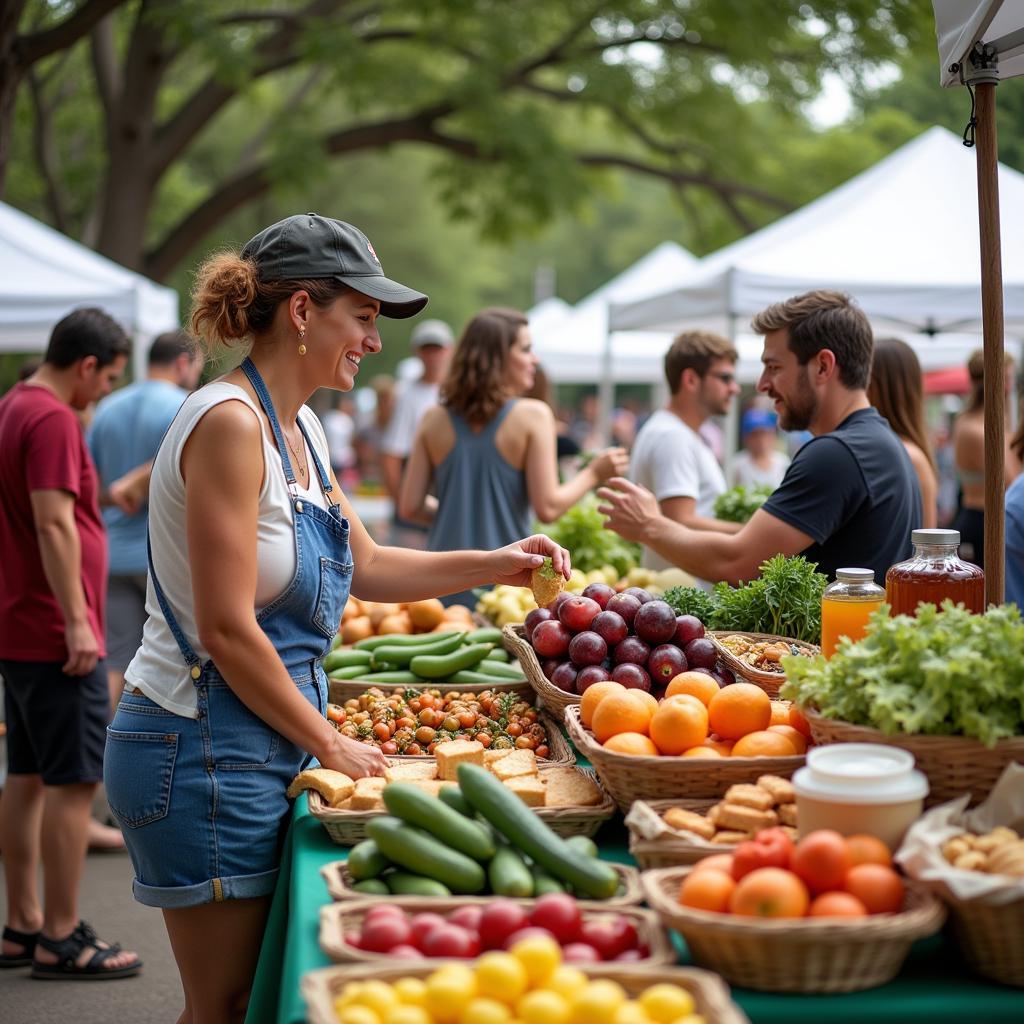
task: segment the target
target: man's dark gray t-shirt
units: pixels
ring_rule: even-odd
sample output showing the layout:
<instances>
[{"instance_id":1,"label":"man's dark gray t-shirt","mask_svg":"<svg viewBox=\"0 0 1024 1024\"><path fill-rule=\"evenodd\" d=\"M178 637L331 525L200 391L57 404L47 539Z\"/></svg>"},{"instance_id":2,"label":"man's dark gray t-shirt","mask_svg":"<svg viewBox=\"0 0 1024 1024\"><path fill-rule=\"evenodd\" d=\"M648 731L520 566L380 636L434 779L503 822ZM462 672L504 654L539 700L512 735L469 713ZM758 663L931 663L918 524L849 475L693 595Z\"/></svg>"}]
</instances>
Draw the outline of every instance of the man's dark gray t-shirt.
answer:
<instances>
[{"instance_id":1,"label":"man's dark gray t-shirt","mask_svg":"<svg viewBox=\"0 0 1024 1024\"><path fill-rule=\"evenodd\" d=\"M839 567L873 568L876 582L882 585L888 567L911 556L911 531L922 526L922 505L918 480L906 450L885 419L873 407L852 413L832 432L812 438L797 453L782 482L763 507L766 512L812 537L815 542L800 553L831 579Z\"/></svg>"}]
</instances>

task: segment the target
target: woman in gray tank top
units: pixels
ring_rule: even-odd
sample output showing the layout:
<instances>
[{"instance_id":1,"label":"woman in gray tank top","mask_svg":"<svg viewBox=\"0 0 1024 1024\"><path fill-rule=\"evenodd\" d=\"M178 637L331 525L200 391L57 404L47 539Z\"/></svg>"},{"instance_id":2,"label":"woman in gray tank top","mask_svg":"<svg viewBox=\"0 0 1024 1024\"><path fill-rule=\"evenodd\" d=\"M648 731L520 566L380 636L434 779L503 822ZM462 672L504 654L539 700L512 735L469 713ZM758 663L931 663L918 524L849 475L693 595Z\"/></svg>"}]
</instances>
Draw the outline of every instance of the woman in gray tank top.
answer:
<instances>
[{"instance_id":1,"label":"woman in gray tank top","mask_svg":"<svg viewBox=\"0 0 1024 1024\"><path fill-rule=\"evenodd\" d=\"M500 546L528 533L532 511L542 521L551 522L606 478L625 473L629 464L623 448L605 449L569 482L559 484L556 459L556 427L551 409L543 402L518 397L532 388L537 364L524 314L508 309L486 309L473 318L463 332L441 392L440 405L429 410L422 418L403 481L398 510L401 517L430 525L427 549L437 551ZM471 591L445 597L446 603L475 604Z\"/></svg>"}]
</instances>

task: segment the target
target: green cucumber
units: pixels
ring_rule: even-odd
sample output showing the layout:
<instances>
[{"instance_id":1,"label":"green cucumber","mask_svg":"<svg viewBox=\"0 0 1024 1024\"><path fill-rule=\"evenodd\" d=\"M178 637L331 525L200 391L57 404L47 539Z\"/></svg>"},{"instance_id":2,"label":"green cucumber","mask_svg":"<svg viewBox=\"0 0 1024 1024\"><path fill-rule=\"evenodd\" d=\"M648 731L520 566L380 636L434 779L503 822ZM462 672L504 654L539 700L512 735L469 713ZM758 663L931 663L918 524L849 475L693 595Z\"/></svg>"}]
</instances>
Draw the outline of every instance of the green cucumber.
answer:
<instances>
[{"instance_id":1,"label":"green cucumber","mask_svg":"<svg viewBox=\"0 0 1024 1024\"><path fill-rule=\"evenodd\" d=\"M422 678L434 680L444 679L462 670L469 669L479 664L492 648L491 644L483 643L464 646L449 654L441 655L423 655L413 658L410 664L411 671Z\"/></svg>"},{"instance_id":2,"label":"green cucumber","mask_svg":"<svg viewBox=\"0 0 1024 1024\"><path fill-rule=\"evenodd\" d=\"M481 670L473 670L467 669L455 673L448 677L447 683L454 686L480 686L493 687L499 685L507 685L516 681L508 678L491 675Z\"/></svg>"},{"instance_id":3,"label":"green cucumber","mask_svg":"<svg viewBox=\"0 0 1024 1024\"><path fill-rule=\"evenodd\" d=\"M598 847L591 838L583 835L575 835L565 839L566 844L574 849L583 856L590 858L597 858L599 854Z\"/></svg>"},{"instance_id":4,"label":"green cucumber","mask_svg":"<svg viewBox=\"0 0 1024 1024\"><path fill-rule=\"evenodd\" d=\"M511 656L508 651L501 647L496 647L486 655L484 661L495 661L507 663L511 661Z\"/></svg>"},{"instance_id":5,"label":"green cucumber","mask_svg":"<svg viewBox=\"0 0 1024 1024\"><path fill-rule=\"evenodd\" d=\"M334 650L338 648L342 645L342 637L339 631L332 639L331 646L331 650Z\"/></svg>"},{"instance_id":6,"label":"green cucumber","mask_svg":"<svg viewBox=\"0 0 1024 1024\"><path fill-rule=\"evenodd\" d=\"M515 898L527 898L534 895L534 882L533 877L523 858L511 845L500 845L488 866L488 874L491 890L496 895Z\"/></svg>"},{"instance_id":7,"label":"green cucumber","mask_svg":"<svg viewBox=\"0 0 1024 1024\"><path fill-rule=\"evenodd\" d=\"M486 884L484 869L473 859L449 847L429 833L389 815L371 819L367 827L370 838L374 839L384 856L397 865L413 873L437 880L456 893L474 894L482 891Z\"/></svg>"},{"instance_id":8,"label":"green cucumber","mask_svg":"<svg viewBox=\"0 0 1024 1024\"><path fill-rule=\"evenodd\" d=\"M476 666L476 671L496 678L500 681L512 680L517 681L526 681L526 676L518 662L514 664L507 664L484 659Z\"/></svg>"},{"instance_id":9,"label":"green cucumber","mask_svg":"<svg viewBox=\"0 0 1024 1024\"><path fill-rule=\"evenodd\" d=\"M390 862L382 855L374 840L367 839L359 843L350 850L347 865L349 874L356 882L379 877L390 865Z\"/></svg>"},{"instance_id":10,"label":"green cucumber","mask_svg":"<svg viewBox=\"0 0 1024 1024\"><path fill-rule=\"evenodd\" d=\"M383 645L418 646L424 643L424 634L386 634L368 637L357 642L354 647L359 650L371 651ZM431 642L454 636L457 631L445 631L431 634Z\"/></svg>"},{"instance_id":11,"label":"green cucumber","mask_svg":"<svg viewBox=\"0 0 1024 1024\"><path fill-rule=\"evenodd\" d=\"M456 784L450 783L441 787L438 796L441 801L461 814L469 818L474 818L475 812L471 805L467 802Z\"/></svg>"},{"instance_id":12,"label":"green cucumber","mask_svg":"<svg viewBox=\"0 0 1024 1024\"><path fill-rule=\"evenodd\" d=\"M363 664L361 665L345 667L336 669L328 673L328 678L334 680L343 681L359 679L365 676L371 671L369 664Z\"/></svg>"},{"instance_id":13,"label":"green cucumber","mask_svg":"<svg viewBox=\"0 0 1024 1024\"><path fill-rule=\"evenodd\" d=\"M411 671L397 669L392 670L369 672L363 674L360 679L370 685L413 686L422 685L423 681Z\"/></svg>"},{"instance_id":14,"label":"green cucumber","mask_svg":"<svg viewBox=\"0 0 1024 1024\"><path fill-rule=\"evenodd\" d=\"M490 643L497 645L502 644L502 633L501 629L494 627L485 627L470 632L466 638L467 644Z\"/></svg>"},{"instance_id":15,"label":"green cucumber","mask_svg":"<svg viewBox=\"0 0 1024 1024\"><path fill-rule=\"evenodd\" d=\"M370 664L370 653L353 649L345 649L343 650L332 650L325 656L322 662L324 670L329 673L337 669L343 669L355 666L365 666Z\"/></svg>"},{"instance_id":16,"label":"green cucumber","mask_svg":"<svg viewBox=\"0 0 1024 1024\"><path fill-rule=\"evenodd\" d=\"M384 788L383 800L389 813L409 824L421 828L443 842L447 846L478 861L486 861L495 855L495 846L490 832L437 798L408 783L394 782Z\"/></svg>"},{"instance_id":17,"label":"green cucumber","mask_svg":"<svg viewBox=\"0 0 1024 1024\"><path fill-rule=\"evenodd\" d=\"M396 895L427 897L451 898L452 894L451 890L442 883L434 879L406 872L396 871L386 876L387 887L386 891Z\"/></svg>"},{"instance_id":18,"label":"green cucumber","mask_svg":"<svg viewBox=\"0 0 1024 1024\"><path fill-rule=\"evenodd\" d=\"M532 864L530 869L533 878L534 890L534 896L538 897L550 893L566 893L566 888L555 878L546 872L538 864Z\"/></svg>"},{"instance_id":19,"label":"green cucumber","mask_svg":"<svg viewBox=\"0 0 1024 1024\"><path fill-rule=\"evenodd\" d=\"M413 657L425 655L441 655L450 653L462 645L464 634L459 633L437 640L425 641L418 645L382 645L371 650L371 665L375 669L387 664L400 668L408 667Z\"/></svg>"},{"instance_id":20,"label":"green cucumber","mask_svg":"<svg viewBox=\"0 0 1024 1024\"><path fill-rule=\"evenodd\" d=\"M619 883L619 876L610 865L602 861L581 857L578 850L557 835L518 797L482 766L464 763L458 766L457 772L460 789L470 804L497 828L500 833L520 850L558 879L574 886L591 898L606 899L614 895ZM382 847L386 856L391 854Z\"/></svg>"},{"instance_id":21,"label":"green cucumber","mask_svg":"<svg viewBox=\"0 0 1024 1024\"><path fill-rule=\"evenodd\" d=\"M391 891L385 881L377 878L372 878L357 882L351 885L350 888L358 892L370 895L389 895Z\"/></svg>"}]
</instances>

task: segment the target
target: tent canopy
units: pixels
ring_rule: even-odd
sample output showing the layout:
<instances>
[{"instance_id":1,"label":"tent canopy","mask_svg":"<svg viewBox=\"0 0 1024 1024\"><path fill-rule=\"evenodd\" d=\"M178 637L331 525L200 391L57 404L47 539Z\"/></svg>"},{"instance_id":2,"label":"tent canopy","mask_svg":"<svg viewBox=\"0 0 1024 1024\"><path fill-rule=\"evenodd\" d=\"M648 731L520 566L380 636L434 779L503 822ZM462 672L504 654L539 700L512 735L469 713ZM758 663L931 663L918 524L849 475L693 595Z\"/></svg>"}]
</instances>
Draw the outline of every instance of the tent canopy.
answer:
<instances>
[{"instance_id":1,"label":"tent canopy","mask_svg":"<svg viewBox=\"0 0 1024 1024\"><path fill-rule=\"evenodd\" d=\"M54 324L74 308L96 305L118 321L133 338L133 365L136 378L144 374L148 345L153 335L179 327L177 292L124 268L5 203L0 203L0 351L44 351Z\"/></svg>"},{"instance_id":2,"label":"tent canopy","mask_svg":"<svg viewBox=\"0 0 1024 1024\"><path fill-rule=\"evenodd\" d=\"M851 292L879 330L890 329L897 333L978 330L981 316L978 223L974 201L977 173L974 155L949 131L935 126L825 196L703 259L697 272L678 287L643 301L614 304L609 315L612 330L676 330L686 327L701 327L731 334L766 305L818 287ZM1024 233L1015 229L1024 219L1024 175L1000 164L999 183L1003 239L1004 285L1007 331L1024 331Z\"/></svg>"},{"instance_id":3,"label":"tent canopy","mask_svg":"<svg viewBox=\"0 0 1024 1024\"><path fill-rule=\"evenodd\" d=\"M994 48L999 57L999 78L1004 79L1024 75L1024 0L977 0L973 3L966 0L933 0L940 61L940 83L947 87L960 85L960 72L951 70L953 66L961 63L977 41Z\"/></svg>"}]
</instances>

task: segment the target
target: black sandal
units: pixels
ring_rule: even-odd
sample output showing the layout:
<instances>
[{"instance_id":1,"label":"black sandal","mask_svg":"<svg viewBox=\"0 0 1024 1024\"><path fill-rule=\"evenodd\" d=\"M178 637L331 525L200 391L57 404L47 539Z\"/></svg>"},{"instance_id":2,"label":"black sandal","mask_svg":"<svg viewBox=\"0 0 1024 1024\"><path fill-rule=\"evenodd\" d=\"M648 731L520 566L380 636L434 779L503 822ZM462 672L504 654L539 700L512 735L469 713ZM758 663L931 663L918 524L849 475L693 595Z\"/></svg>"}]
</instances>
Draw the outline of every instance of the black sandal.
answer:
<instances>
[{"instance_id":1,"label":"black sandal","mask_svg":"<svg viewBox=\"0 0 1024 1024\"><path fill-rule=\"evenodd\" d=\"M40 936L41 932L29 933L24 933L5 926L2 933L2 939L22 946L24 951L20 954L0 954L0 969L17 968L31 966L36 945Z\"/></svg>"},{"instance_id":2,"label":"black sandal","mask_svg":"<svg viewBox=\"0 0 1024 1024\"><path fill-rule=\"evenodd\" d=\"M77 979L114 979L134 976L141 970L142 961L137 958L134 963L122 968L104 968L104 964L122 951L118 943L102 949L95 931L85 921L80 921L70 935L61 940L53 940L40 933L37 944L58 957L58 961L50 965L33 959L31 977L50 980ZM95 948L96 952L86 964L80 966L77 961L83 950L90 947Z\"/></svg>"}]
</instances>

